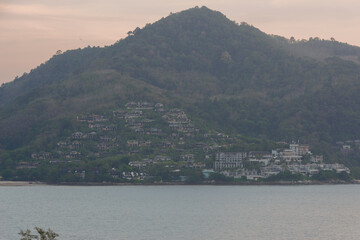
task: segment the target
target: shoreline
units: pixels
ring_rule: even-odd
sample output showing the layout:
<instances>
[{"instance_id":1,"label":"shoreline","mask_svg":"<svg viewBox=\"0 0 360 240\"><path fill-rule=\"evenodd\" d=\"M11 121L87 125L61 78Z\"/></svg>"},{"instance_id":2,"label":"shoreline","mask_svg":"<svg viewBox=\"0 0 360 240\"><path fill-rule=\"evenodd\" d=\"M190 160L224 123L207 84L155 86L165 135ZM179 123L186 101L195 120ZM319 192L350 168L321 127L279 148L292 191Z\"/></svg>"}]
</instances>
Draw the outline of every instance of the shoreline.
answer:
<instances>
[{"instance_id":1,"label":"shoreline","mask_svg":"<svg viewBox=\"0 0 360 240\"><path fill-rule=\"evenodd\" d=\"M3 186L23 186L40 185L47 185L47 183L40 182L24 181L0 181L0 187Z\"/></svg>"},{"instance_id":2,"label":"shoreline","mask_svg":"<svg viewBox=\"0 0 360 240\"><path fill-rule=\"evenodd\" d=\"M15 186L41 186L39 185L48 186L293 186L316 185L345 185L360 184L360 180L354 180L350 182L340 181L308 181L290 182L286 181L268 182L216 182L195 183L175 182L169 182L147 183L98 183L94 182L80 183L47 183L43 182L21 181L0 181L0 187L4 186L8 187Z\"/></svg>"}]
</instances>

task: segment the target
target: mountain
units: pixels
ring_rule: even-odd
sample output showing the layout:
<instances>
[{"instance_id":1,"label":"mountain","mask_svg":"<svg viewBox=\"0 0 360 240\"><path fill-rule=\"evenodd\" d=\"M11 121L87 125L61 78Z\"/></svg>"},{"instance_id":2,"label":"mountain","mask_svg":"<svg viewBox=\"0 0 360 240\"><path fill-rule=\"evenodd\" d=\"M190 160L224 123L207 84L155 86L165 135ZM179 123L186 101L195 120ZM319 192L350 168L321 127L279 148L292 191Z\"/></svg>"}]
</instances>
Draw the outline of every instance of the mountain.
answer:
<instances>
[{"instance_id":1,"label":"mountain","mask_svg":"<svg viewBox=\"0 0 360 240\"><path fill-rule=\"evenodd\" d=\"M22 159L29 159L33 152L56 152L58 142L69 137L75 132L85 127L76 119L90 114L105 115L122 108L131 101L140 102L162 103L170 109L178 108L183 109L201 131L215 131L241 137L244 146L255 140L259 146L266 141L301 141L312 145L315 152L324 152L330 160L339 158L333 145L337 141L360 139L360 64L360 48L332 40L328 41L315 38L300 41L266 34L247 23L236 24L221 13L204 7L191 9L170 15L144 27L129 32L127 37L108 47L92 47L67 51L63 54L55 55L45 63L9 83L3 84L0 89L0 152L3 166L13 166ZM119 125L118 133L134 137ZM348 160L348 165L359 166L360 162Z\"/></svg>"}]
</instances>

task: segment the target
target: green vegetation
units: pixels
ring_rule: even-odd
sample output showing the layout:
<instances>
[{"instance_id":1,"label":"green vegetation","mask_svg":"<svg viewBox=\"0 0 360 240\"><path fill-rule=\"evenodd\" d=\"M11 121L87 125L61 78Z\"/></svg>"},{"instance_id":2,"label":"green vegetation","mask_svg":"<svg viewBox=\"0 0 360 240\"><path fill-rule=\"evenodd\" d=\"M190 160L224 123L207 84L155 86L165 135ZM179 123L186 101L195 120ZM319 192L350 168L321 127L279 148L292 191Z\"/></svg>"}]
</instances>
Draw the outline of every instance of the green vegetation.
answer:
<instances>
[{"instance_id":1,"label":"green vegetation","mask_svg":"<svg viewBox=\"0 0 360 240\"><path fill-rule=\"evenodd\" d=\"M304 175L297 173L299 174L293 174L289 171L285 171L275 175L271 176L265 180L269 182L276 181L299 181L307 179L304 176Z\"/></svg>"},{"instance_id":2,"label":"green vegetation","mask_svg":"<svg viewBox=\"0 0 360 240\"><path fill-rule=\"evenodd\" d=\"M263 180L264 181L269 182L284 181L293 182L309 180L313 180L322 182L341 181L346 182L350 182L352 178L349 174L345 172L337 173L334 171L323 171L323 170L318 173L310 177L303 175L299 173L295 174L293 174L289 171L285 171L280 173L276 175L271 176Z\"/></svg>"},{"instance_id":3,"label":"green vegetation","mask_svg":"<svg viewBox=\"0 0 360 240\"><path fill-rule=\"evenodd\" d=\"M337 173L333 171L320 171L319 173L312 176L312 179L315 180L322 181L337 180L341 180L347 182L348 182L352 179L351 178L346 172Z\"/></svg>"},{"instance_id":4,"label":"green vegetation","mask_svg":"<svg viewBox=\"0 0 360 240\"><path fill-rule=\"evenodd\" d=\"M59 235L51 230L52 229L48 229L47 231L41 228L37 227L33 228L35 229L37 233L32 235L31 230L27 229L26 231L21 230L18 234L22 237L21 238L20 240L56 240Z\"/></svg>"},{"instance_id":5,"label":"green vegetation","mask_svg":"<svg viewBox=\"0 0 360 240\"><path fill-rule=\"evenodd\" d=\"M326 161L343 163L355 170L360 167L358 146L354 147L352 152L344 154L334 142L360 139L360 103L359 64L360 48L335 41L312 38L308 40L297 40L268 35L246 23L238 24L228 19L222 14L204 7L196 7L167 17L129 32L129 36L108 47L103 48L93 47L68 51L62 54L55 55L44 64L0 88L0 174L4 179L55 182L93 182L124 181L119 176L137 169L128 165L130 161L139 161L161 154L169 156L171 160L160 167L150 167L149 171L156 176L152 181L170 181L182 179L191 182L200 181L199 171L170 172L180 169L183 163L181 155L193 154L196 162L211 168L213 163L213 153L219 150L234 151L269 151L275 147L277 141L299 141L309 143L314 153L324 154ZM125 109L125 104L132 101L162 102L168 109L181 108L199 131L188 136L175 136L176 141L170 137L175 132L157 111L144 111L143 119L153 119L150 128L161 129L161 133L142 136L125 125L129 124L113 116L113 111ZM84 139L77 145L71 135L76 132L91 133L87 125L77 120L77 116L86 116L90 114L105 116L116 127L116 131L96 130L97 136L116 138L111 146L100 146L97 139ZM127 144L128 140L152 141L152 145L131 149ZM66 142L63 149L57 144L70 140L74 145L72 151ZM230 138L203 136L220 133ZM212 149L208 152L203 149L217 144L220 148ZM51 153L52 159L43 158L43 153ZM33 153L39 154L41 159L31 158ZM169 146L163 148L164 142L170 142ZM355 176L360 176L360 171L355 171ZM248 166L254 170L260 166Z\"/></svg>"}]
</instances>

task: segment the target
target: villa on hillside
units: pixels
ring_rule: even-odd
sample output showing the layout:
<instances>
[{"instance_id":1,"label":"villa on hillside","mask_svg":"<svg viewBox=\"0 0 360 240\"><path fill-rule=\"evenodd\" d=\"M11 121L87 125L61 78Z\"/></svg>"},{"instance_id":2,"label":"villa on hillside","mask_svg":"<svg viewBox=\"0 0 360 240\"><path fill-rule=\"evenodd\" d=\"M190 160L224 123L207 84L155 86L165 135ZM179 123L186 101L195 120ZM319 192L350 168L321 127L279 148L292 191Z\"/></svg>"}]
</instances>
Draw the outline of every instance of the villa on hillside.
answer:
<instances>
[{"instance_id":1,"label":"villa on hillside","mask_svg":"<svg viewBox=\"0 0 360 240\"><path fill-rule=\"evenodd\" d=\"M214 168L216 171L224 169L233 168L242 168L243 166L243 161L247 156L248 155L244 152L217 152L215 156L215 161Z\"/></svg>"}]
</instances>

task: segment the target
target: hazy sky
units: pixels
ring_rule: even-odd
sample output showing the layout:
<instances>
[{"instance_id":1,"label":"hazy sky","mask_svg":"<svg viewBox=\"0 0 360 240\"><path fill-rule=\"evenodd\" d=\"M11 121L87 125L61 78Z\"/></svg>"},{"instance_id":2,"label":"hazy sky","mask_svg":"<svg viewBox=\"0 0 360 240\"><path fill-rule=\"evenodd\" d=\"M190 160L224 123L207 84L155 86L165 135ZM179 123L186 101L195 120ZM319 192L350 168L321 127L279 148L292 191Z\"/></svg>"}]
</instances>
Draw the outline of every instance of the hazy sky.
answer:
<instances>
[{"instance_id":1,"label":"hazy sky","mask_svg":"<svg viewBox=\"0 0 360 240\"><path fill-rule=\"evenodd\" d=\"M125 37L128 31L168 16L170 12L176 12L197 6L206 6L214 10L220 11L233 21L249 23L267 33L289 37L293 36L297 39L307 39L311 37L318 37L326 39L333 37L339 41L360 46L360 0L221 0L128 0L0 0L0 83L10 81L46 61L58 50L62 51L90 46L101 46L110 45L120 39Z\"/></svg>"}]
</instances>

